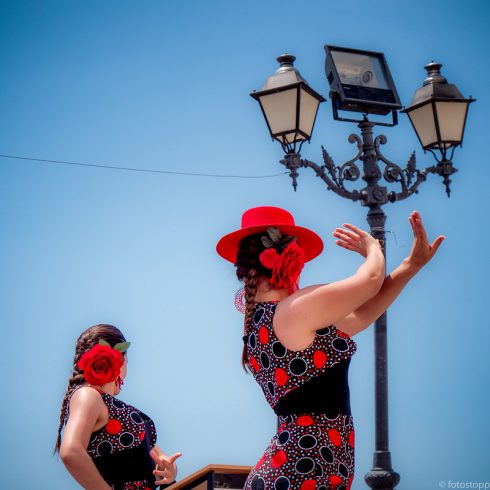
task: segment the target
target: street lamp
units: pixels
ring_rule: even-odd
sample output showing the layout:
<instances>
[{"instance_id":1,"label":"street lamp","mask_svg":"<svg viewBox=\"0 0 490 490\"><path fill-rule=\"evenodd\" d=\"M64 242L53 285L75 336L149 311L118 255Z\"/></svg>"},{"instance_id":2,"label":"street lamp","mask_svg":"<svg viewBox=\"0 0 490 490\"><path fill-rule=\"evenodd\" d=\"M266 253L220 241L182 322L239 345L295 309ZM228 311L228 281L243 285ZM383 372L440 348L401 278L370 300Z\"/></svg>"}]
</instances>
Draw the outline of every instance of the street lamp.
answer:
<instances>
[{"instance_id":1,"label":"street lamp","mask_svg":"<svg viewBox=\"0 0 490 490\"><path fill-rule=\"evenodd\" d=\"M384 135L373 136L374 125L393 126L397 124L397 111L402 107L384 56L380 53L326 45L325 69L330 91L334 119L358 123L361 134L349 134L348 141L358 147L354 157L338 167L322 145L323 166L302 158L299 152L303 143L310 140L319 104L325 99L311 88L293 65L296 57L283 54L276 59L282 64L276 74L268 79L262 91L250 93L260 104L272 137L281 143L286 156L279 162L287 168L296 192L298 171L302 167L312 168L318 177L324 181L328 189L345 198L356 201L369 208L367 219L372 236L380 241L384 255L386 256L385 227L386 216L381 206L405 199L415 193L430 173L442 176L448 197L450 197L450 176L456 171L451 162L455 147L462 144L468 106L474 99L464 99L454 85L449 84L440 73L441 65L433 62L427 65L428 77L417 92L410 106L403 110L409 117L424 150L431 151L438 164L420 170L416 168L415 152L411 154L405 169L387 159L379 148L388 141ZM401 476L392 469L388 432L387 311L375 321L375 447L372 470L365 475L365 481L372 489L391 490L398 484ZM361 190L349 190L345 183L357 181L361 176L366 185ZM380 116L392 115L392 122L371 121L367 118L371 113ZM339 111L363 114L361 119L339 117ZM400 188L397 192L379 184L382 178L389 184L399 183ZM357 164L362 161L362 174ZM379 166L380 162L385 165L383 172Z\"/></svg>"},{"instance_id":2,"label":"street lamp","mask_svg":"<svg viewBox=\"0 0 490 490\"><path fill-rule=\"evenodd\" d=\"M267 79L262 90L258 92L254 92L250 95L259 102L272 138L280 142L285 153L300 151L303 143L310 140L319 104L325 100L322 96L309 87L308 83L303 79L293 64L296 58L292 55L284 54L276 59L281 64L276 73Z\"/></svg>"},{"instance_id":3,"label":"street lamp","mask_svg":"<svg viewBox=\"0 0 490 490\"><path fill-rule=\"evenodd\" d=\"M464 98L454 84L447 84L446 79L440 73L441 64L431 62L425 66L429 76L424 80L422 87L417 90L409 107L401 111L407 113L423 149L431 152L438 162L439 173L444 176L446 188L449 196L449 176L458 170L453 167L451 161L456 147L462 145L469 103L475 102L473 98ZM437 150L440 154L440 158L436 155ZM449 149L451 152L447 159Z\"/></svg>"}]
</instances>

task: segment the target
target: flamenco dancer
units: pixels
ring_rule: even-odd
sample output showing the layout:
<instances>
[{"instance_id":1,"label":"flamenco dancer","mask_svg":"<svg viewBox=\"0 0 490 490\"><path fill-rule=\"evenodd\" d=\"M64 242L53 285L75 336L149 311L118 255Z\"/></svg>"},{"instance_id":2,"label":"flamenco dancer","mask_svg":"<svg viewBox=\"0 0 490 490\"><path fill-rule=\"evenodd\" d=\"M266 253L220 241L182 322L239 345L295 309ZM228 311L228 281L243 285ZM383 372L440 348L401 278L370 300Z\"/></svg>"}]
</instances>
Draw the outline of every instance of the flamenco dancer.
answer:
<instances>
[{"instance_id":1,"label":"flamenco dancer","mask_svg":"<svg viewBox=\"0 0 490 490\"><path fill-rule=\"evenodd\" d=\"M55 451L59 451L64 464L72 476L83 488L91 490L154 490L159 485L167 486L175 481L177 469L175 461L182 453L177 453L168 458L156 444L157 434L153 421L142 412L116 398L121 391L127 368L127 350L129 345L120 330L111 325L98 324L82 332L77 341L72 374L62 403L59 428Z\"/></svg>"},{"instance_id":2,"label":"flamenco dancer","mask_svg":"<svg viewBox=\"0 0 490 490\"><path fill-rule=\"evenodd\" d=\"M356 343L351 337L366 328L384 312L414 275L433 257L445 237L441 236L429 245L419 212L413 211L409 218L414 237L411 252L391 274L385 277L385 262L380 243L367 232L347 223L333 232L337 245L364 256L364 262L352 276L332 283L299 288L298 280L304 264L319 255L323 248L322 239L313 231L296 225L292 215L284 209L273 207L256 207L243 213L241 228L223 237L216 246L218 254L235 265L238 279L243 282L245 303L243 367L250 371L262 389L267 401L279 418L278 431L247 479L244 490L350 490L354 475L354 428L349 399L348 372L351 357L356 352Z\"/></svg>"}]
</instances>

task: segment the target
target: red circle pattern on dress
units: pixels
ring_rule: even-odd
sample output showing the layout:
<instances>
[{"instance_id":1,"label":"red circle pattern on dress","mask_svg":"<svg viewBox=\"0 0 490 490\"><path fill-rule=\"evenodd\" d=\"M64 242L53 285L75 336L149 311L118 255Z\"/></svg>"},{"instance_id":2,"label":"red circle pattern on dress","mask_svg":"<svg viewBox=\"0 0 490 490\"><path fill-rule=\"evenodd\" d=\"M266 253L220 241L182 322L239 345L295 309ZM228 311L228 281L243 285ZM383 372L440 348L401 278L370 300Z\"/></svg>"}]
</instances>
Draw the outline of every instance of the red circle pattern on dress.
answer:
<instances>
[{"instance_id":1,"label":"red circle pattern on dress","mask_svg":"<svg viewBox=\"0 0 490 490\"><path fill-rule=\"evenodd\" d=\"M269 333L266 327L265 328L264 326L259 329L259 338L260 342L264 345L268 343L269 339Z\"/></svg>"},{"instance_id":2,"label":"red circle pattern on dress","mask_svg":"<svg viewBox=\"0 0 490 490\"><path fill-rule=\"evenodd\" d=\"M118 420L114 419L110 419L106 425L106 430L109 434L113 434L114 435L120 432L121 432L122 426L120 422Z\"/></svg>"}]
</instances>

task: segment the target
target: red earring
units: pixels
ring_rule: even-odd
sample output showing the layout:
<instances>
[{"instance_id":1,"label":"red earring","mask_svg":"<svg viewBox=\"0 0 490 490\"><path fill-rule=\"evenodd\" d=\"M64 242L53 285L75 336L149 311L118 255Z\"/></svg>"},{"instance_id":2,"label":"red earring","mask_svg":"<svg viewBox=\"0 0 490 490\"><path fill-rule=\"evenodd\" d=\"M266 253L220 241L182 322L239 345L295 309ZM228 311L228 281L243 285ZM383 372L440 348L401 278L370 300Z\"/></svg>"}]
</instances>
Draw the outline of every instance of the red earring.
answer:
<instances>
[{"instance_id":1,"label":"red earring","mask_svg":"<svg viewBox=\"0 0 490 490\"><path fill-rule=\"evenodd\" d=\"M237 291L237 292L235 296L234 303L236 308L240 313L244 314L245 312L246 307L244 303L245 292L243 287Z\"/></svg>"},{"instance_id":2,"label":"red earring","mask_svg":"<svg viewBox=\"0 0 490 490\"><path fill-rule=\"evenodd\" d=\"M124 383L123 379L119 376L118 375L115 381L116 386L120 389L121 387Z\"/></svg>"}]
</instances>

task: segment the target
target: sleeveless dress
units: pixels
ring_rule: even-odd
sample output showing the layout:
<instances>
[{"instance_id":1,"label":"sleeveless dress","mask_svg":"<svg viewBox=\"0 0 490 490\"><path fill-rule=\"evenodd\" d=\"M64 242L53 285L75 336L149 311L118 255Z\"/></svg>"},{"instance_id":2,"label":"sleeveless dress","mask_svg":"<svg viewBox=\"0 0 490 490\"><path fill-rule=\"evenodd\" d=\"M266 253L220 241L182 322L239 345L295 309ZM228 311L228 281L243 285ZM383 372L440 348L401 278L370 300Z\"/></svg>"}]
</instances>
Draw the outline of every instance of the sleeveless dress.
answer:
<instances>
[{"instance_id":1,"label":"sleeveless dress","mask_svg":"<svg viewBox=\"0 0 490 490\"><path fill-rule=\"evenodd\" d=\"M281 344L273 330L273 319L277 303L269 301L256 304L253 320L248 335L244 337L249 362L253 376L264 392L265 398L278 416L279 429L262 456L249 475L244 490L350 490L354 474L354 428L349 399L348 370L350 359L357 349L356 343L346 334L340 331L333 325L317 331L312 344L302 351L291 351Z\"/></svg>"},{"instance_id":2,"label":"sleeveless dress","mask_svg":"<svg viewBox=\"0 0 490 490\"><path fill-rule=\"evenodd\" d=\"M153 490L157 488L155 484L155 477L152 472L156 468L149 453L156 443L157 433L153 421L145 414L134 407L125 403L111 395L98 390L108 409L109 419L105 426L92 433L87 451L104 479L115 490ZM68 419L69 413L69 402L67 406L65 417L65 424ZM72 391L71 397L76 390L82 387L81 386ZM162 484L161 488L167 487Z\"/></svg>"}]
</instances>

